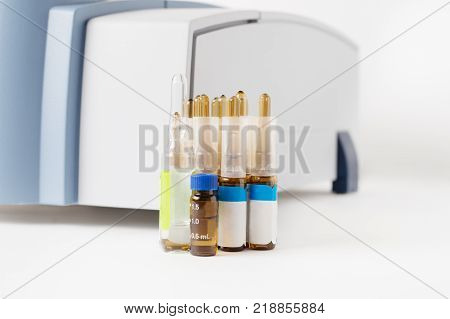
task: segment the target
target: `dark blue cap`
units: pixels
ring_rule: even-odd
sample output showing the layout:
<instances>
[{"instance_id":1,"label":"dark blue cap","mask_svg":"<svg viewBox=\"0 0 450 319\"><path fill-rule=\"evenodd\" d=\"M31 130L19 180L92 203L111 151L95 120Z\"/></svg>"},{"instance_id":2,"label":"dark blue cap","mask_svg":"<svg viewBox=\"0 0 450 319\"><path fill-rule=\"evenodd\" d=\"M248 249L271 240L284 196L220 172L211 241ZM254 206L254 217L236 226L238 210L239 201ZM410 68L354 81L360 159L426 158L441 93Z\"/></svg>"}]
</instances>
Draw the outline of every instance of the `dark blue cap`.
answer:
<instances>
[{"instance_id":1,"label":"dark blue cap","mask_svg":"<svg viewBox=\"0 0 450 319\"><path fill-rule=\"evenodd\" d=\"M205 191L217 190L218 188L218 179L217 175L213 174L201 173L199 174L195 174L191 176L191 188L192 190Z\"/></svg>"}]
</instances>

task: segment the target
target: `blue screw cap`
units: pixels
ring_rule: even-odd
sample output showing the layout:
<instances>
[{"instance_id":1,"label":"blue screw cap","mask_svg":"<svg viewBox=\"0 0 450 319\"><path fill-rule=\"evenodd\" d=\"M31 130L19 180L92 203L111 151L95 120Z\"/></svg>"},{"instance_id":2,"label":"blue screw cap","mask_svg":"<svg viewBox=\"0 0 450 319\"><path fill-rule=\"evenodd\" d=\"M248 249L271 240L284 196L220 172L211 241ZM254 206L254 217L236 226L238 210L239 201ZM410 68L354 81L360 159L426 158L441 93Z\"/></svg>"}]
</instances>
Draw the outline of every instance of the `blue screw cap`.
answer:
<instances>
[{"instance_id":1,"label":"blue screw cap","mask_svg":"<svg viewBox=\"0 0 450 319\"><path fill-rule=\"evenodd\" d=\"M205 191L217 190L218 188L218 176L214 174L201 173L199 174L195 174L191 176L191 188L192 190Z\"/></svg>"}]
</instances>

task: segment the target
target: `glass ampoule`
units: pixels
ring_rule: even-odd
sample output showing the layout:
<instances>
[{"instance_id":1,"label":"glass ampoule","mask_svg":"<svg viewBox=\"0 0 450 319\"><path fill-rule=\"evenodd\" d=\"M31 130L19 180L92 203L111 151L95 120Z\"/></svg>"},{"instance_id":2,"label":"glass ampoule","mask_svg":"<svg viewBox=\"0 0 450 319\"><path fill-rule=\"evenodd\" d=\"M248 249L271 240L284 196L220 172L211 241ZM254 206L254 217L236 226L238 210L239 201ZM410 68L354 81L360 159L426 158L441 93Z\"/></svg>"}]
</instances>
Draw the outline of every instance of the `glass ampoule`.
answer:
<instances>
[{"instance_id":1,"label":"glass ampoule","mask_svg":"<svg viewBox=\"0 0 450 319\"><path fill-rule=\"evenodd\" d=\"M189 203L190 195L190 189L189 182L193 167L192 129L189 125L189 114L193 113L189 109L193 104L185 100L186 92L186 87L184 77L180 75L175 75L172 81L172 89L171 110L179 110L182 114L175 112L171 118L169 141L169 166L168 171L164 172L165 176L164 183L167 186L161 197L160 228L162 224L164 228L160 233L165 235L164 241L162 239L163 246L167 251L180 250L188 250L190 242L190 207Z\"/></svg>"},{"instance_id":2,"label":"glass ampoule","mask_svg":"<svg viewBox=\"0 0 450 319\"><path fill-rule=\"evenodd\" d=\"M246 244L247 222L247 194L245 186L246 176L241 149L241 127L239 119L239 101L237 97L233 95L229 100L224 110L222 120L222 140L221 165L219 181L219 240L218 245L221 250L234 252L243 250Z\"/></svg>"},{"instance_id":3,"label":"glass ampoule","mask_svg":"<svg viewBox=\"0 0 450 319\"><path fill-rule=\"evenodd\" d=\"M255 163L250 176L247 181L249 197L248 232L248 245L250 249L259 250L269 250L274 248L276 244L277 230L277 216L278 212L277 197L277 179L273 171L274 158L273 158L275 146L270 135L269 124L273 120L270 116L271 103L269 95L261 94L259 101L259 132L257 136Z\"/></svg>"}]
</instances>

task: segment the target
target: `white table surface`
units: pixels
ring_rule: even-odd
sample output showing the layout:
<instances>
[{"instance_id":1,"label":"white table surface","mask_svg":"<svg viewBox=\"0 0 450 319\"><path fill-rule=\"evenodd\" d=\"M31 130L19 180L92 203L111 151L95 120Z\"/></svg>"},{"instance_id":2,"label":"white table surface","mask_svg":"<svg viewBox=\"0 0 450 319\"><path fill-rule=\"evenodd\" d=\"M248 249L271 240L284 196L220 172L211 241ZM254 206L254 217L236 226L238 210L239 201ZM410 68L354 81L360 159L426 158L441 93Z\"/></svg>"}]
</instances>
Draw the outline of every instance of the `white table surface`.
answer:
<instances>
[{"instance_id":1,"label":"white table surface","mask_svg":"<svg viewBox=\"0 0 450 319\"><path fill-rule=\"evenodd\" d=\"M279 242L275 250L266 252L246 251L239 253L219 253L219 257L201 258L184 253L163 253L158 244L158 214L151 211L139 211L86 245L92 239L130 211L129 210L91 207L0 206L0 294L4 297L79 247L84 246L11 295L10 298L199 298L207 296L213 298L423 298L440 298L440 295L321 216L287 193L281 193L279 213ZM448 196L450 185L446 179L391 179L363 178L359 193L347 195L334 195L321 185L295 194L343 228L443 294L450 296L450 221Z\"/></svg>"}]
</instances>

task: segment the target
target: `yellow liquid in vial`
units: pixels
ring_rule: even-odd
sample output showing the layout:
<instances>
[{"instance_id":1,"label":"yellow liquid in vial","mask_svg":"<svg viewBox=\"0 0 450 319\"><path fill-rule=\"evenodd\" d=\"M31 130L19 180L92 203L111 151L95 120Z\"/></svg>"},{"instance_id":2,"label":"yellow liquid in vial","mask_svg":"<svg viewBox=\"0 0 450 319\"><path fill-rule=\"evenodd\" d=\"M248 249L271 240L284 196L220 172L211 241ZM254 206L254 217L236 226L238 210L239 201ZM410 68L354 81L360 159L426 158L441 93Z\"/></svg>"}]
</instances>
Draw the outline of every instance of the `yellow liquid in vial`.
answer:
<instances>
[{"instance_id":1,"label":"yellow liquid in vial","mask_svg":"<svg viewBox=\"0 0 450 319\"><path fill-rule=\"evenodd\" d=\"M189 244L180 244L174 243L166 239L160 240L164 250L167 251L176 251L174 250L188 251L189 249Z\"/></svg>"}]
</instances>

